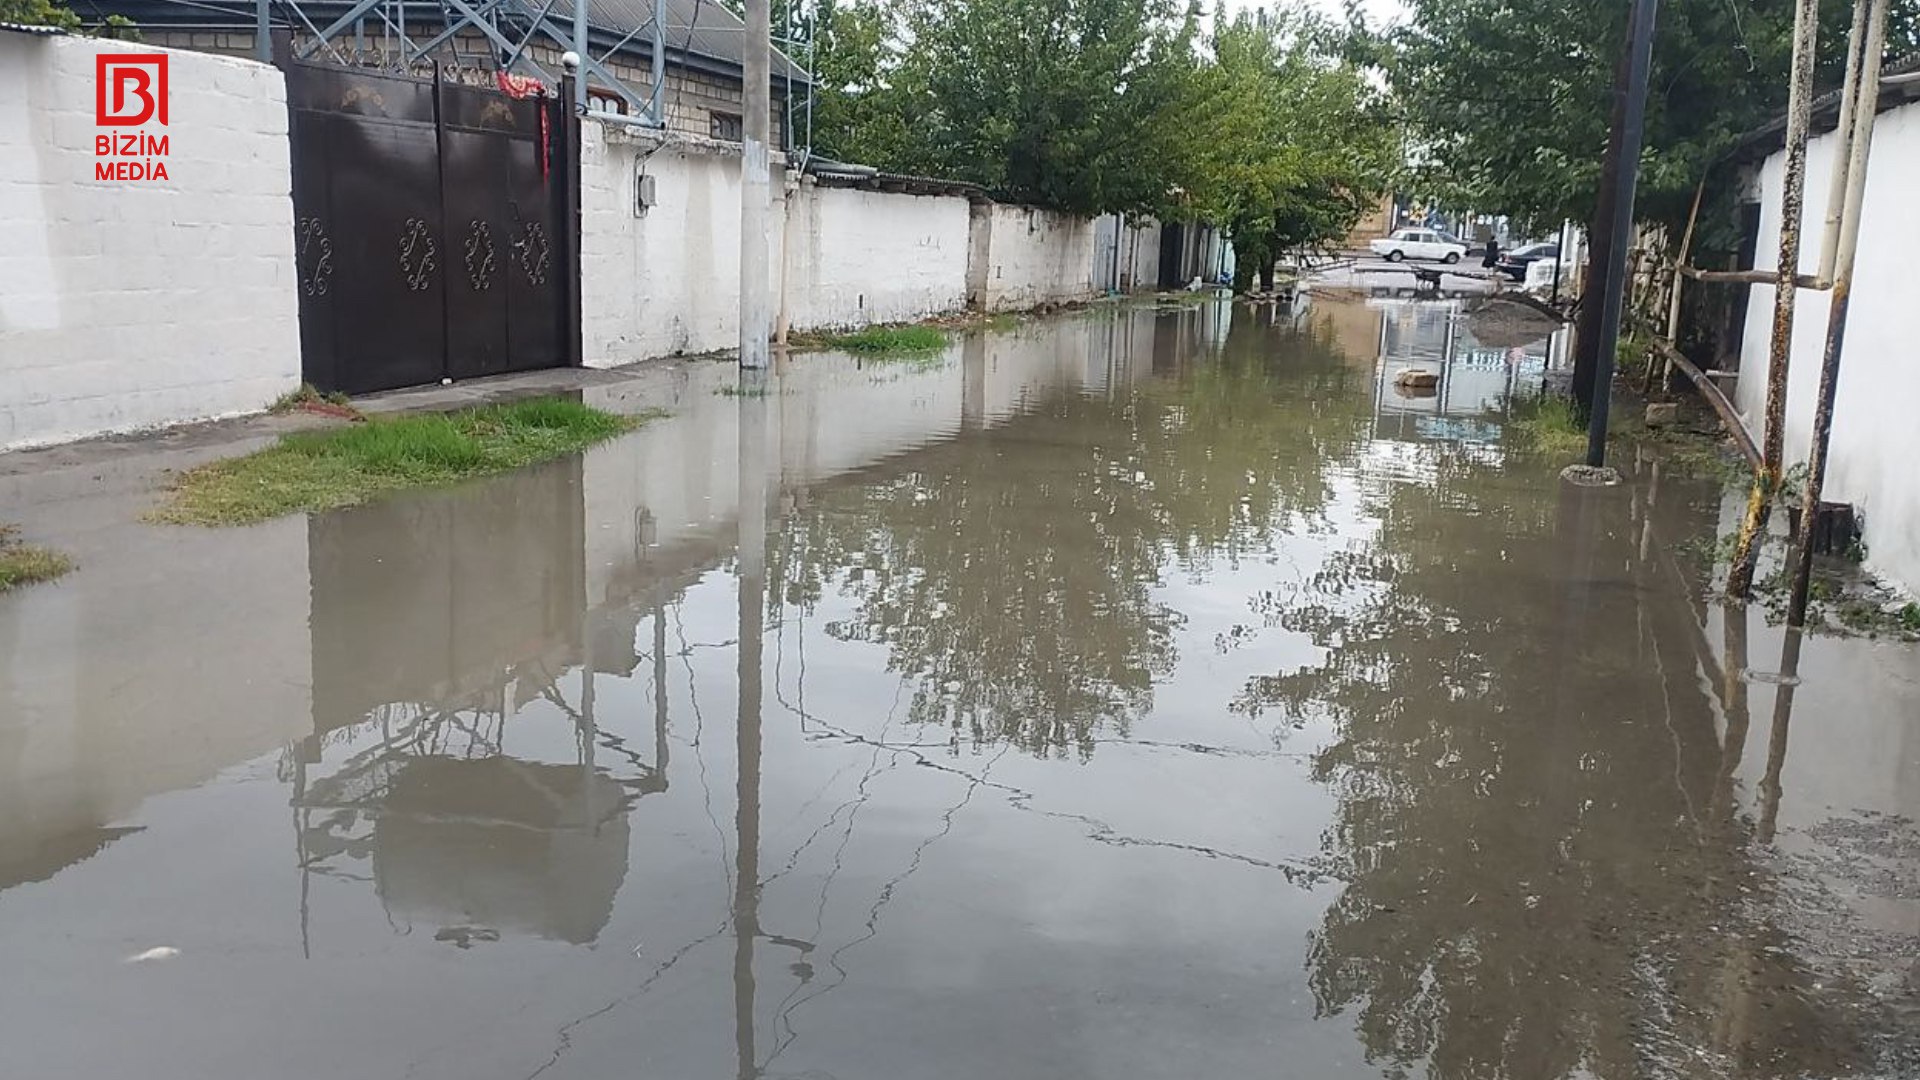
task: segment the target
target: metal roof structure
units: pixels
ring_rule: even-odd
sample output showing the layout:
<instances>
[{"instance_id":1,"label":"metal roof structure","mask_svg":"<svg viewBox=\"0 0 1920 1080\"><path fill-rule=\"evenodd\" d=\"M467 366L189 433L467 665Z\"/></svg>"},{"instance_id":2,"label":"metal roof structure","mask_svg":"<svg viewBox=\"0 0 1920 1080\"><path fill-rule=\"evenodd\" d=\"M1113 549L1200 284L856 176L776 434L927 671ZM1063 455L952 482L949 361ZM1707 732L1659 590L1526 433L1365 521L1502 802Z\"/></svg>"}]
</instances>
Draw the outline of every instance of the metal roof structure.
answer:
<instances>
[{"instance_id":1,"label":"metal roof structure","mask_svg":"<svg viewBox=\"0 0 1920 1080\"><path fill-rule=\"evenodd\" d=\"M745 34L743 21L719 0L664 0L665 28L670 62L677 54L725 64L730 74L740 73ZM654 0L588 0L589 26L620 34L648 26L653 17ZM776 80L810 84L811 76L776 47L771 52L771 73Z\"/></svg>"},{"instance_id":2,"label":"metal roof structure","mask_svg":"<svg viewBox=\"0 0 1920 1080\"><path fill-rule=\"evenodd\" d=\"M1882 70L1877 110L1883 112L1920 99L1920 53L1913 53L1885 63ZM1767 157L1781 149L1785 142L1786 117L1784 113L1738 138L1731 156L1741 160ZM1837 88L1815 98L1810 105L1810 137L1834 130L1837 124L1842 90Z\"/></svg>"},{"instance_id":3,"label":"metal roof structure","mask_svg":"<svg viewBox=\"0 0 1920 1080\"><path fill-rule=\"evenodd\" d=\"M535 42L584 55L584 77L624 99L634 117L596 112L605 119L660 127L664 71L675 68L723 77L741 77L745 31L743 21L718 0L74 0L81 16L99 21L116 14L153 29L255 32L257 56L270 59L267 37L278 30L292 33L295 59L329 59L346 64L406 67L431 60L459 34L477 34L489 40L499 70L532 76L552 85L564 74L544 68L529 52ZM811 75L776 47L771 56L771 79L780 88L810 87ZM652 85L642 90L627 86L610 67L616 53L627 64L646 67ZM575 4L585 4L585 48L576 48Z\"/></svg>"}]
</instances>

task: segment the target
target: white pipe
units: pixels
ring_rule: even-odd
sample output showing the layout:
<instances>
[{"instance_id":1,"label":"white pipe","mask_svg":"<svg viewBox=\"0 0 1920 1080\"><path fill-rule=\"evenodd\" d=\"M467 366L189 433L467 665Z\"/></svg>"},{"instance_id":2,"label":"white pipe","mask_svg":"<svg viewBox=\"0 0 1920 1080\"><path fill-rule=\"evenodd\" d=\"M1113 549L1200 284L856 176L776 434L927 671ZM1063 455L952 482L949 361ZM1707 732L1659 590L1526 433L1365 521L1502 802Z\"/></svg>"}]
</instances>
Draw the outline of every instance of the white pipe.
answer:
<instances>
[{"instance_id":1,"label":"white pipe","mask_svg":"<svg viewBox=\"0 0 1920 1080\"><path fill-rule=\"evenodd\" d=\"M1841 95L1840 111L1835 132L1836 144L1825 213L1824 235L1817 276L1823 283L1832 281L1838 254L1839 236L1849 185L1849 170L1853 161L1854 118L1862 83L1863 40L1867 35L1867 18L1873 0L1856 0L1852 23L1847 40L1848 52Z\"/></svg>"},{"instance_id":2,"label":"white pipe","mask_svg":"<svg viewBox=\"0 0 1920 1080\"><path fill-rule=\"evenodd\" d=\"M1853 112L1849 143L1848 182L1844 194L1845 208L1840 220L1840 232L1835 249L1838 265L1846 268L1845 275L1851 279L1858 238L1870 145L1875 123L1878 102L1876 94L1873 100L1863 102ZM1862 86L1871 87L1878 85L1884 47L1889 0L1860 0L1859 7L1873 6L1875 12L1869 17L1863 55Z\"/></svg>"}]
</instances>

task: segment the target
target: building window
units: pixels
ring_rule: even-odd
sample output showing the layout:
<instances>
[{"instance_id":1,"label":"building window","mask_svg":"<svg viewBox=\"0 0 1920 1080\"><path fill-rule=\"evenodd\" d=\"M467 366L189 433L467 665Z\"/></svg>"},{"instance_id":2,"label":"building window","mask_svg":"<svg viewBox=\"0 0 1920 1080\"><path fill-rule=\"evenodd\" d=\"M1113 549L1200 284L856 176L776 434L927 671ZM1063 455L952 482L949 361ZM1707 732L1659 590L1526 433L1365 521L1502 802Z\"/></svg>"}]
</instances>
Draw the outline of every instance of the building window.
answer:
<instances>
[{"instance_id":1,"label":"building window","mask_svg":"<svg viewBox=\"0 0 1920 1080\"><path fill-rule=\"evenodd\" d=\"M738 114L710 111L710 136L716 140L734 142L741 142L743 138L743 130L742 117Z\"/></svg>"},{"instance_id":2,"label":"building window","mask_svg":"<svg viewBox=\"0 0 1920 1080\"><path fill-rule=\"evenodd\" d=\"M617 94L589 88L588 93L588 99L589 107L593 110L621 115L626 115L628 111L626 100Z\"/></svg>"}]
</instances>

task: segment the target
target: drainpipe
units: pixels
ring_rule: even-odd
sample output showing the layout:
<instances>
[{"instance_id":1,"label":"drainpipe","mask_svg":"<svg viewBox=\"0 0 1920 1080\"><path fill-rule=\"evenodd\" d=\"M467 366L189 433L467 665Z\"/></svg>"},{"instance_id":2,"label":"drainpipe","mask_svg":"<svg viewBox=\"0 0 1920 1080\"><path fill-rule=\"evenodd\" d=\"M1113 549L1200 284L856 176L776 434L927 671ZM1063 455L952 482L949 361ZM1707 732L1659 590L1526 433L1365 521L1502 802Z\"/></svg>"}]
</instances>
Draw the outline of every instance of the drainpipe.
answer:
<instances>
[{"instance_id":1,"label":"drainpipe","mask_svg":"<svg viewBox=\"0 0 1920 1080\"><path fill-rule=\"evenodd\" d=\"M789 344L790 315L789 308L789 291L791 232L794 214L794 204L798 197L804 173L804 164L797 166L789 159L786 169L787 180L783 185L781 240L779 263L779 290L775 331L777 344L784 348Z\"/></svg>"},{"instance_id":2,"label":"drainpipe","mask_svg":"<svg viewBox=\"0 0 1920 1080\"><path fill-rule=\"evenodd\" d=\"M1835 135L1836 142L1827 199L1821 260L1817 274L1823 284L1834 281L1853 155L1855 116L1865 54L1860 46L1870 31L1868 21L1873 0L1856 0L1848 41L1848 52ZM1869 86L1878 80L1868 80Z\"/></svg>"},{"instance_id":3,"label":"drainpipe","mask_svg":"<svg viewBox=\"0 0 1920 1080\"><path fill-rule=\"evenodd\" d=\"M1726 591L1729 598L1744 599L1749 595L1758 553L1758 541L1765 529L1782 469L1788 369L1791 347L1802 216L1818 0L1797 0L1796 4L1783 179L1780 238L1775 281L1776 295L1770 347L1763 447L1763 468L1755 474L1729 572Z\"/></svg>"},{"instance_id":4,"label":"drainpipe","mask_svg":"<svg viewBox=\"0 0 1920 1080\"><path fill-rule=\"evenodd\" d=\"M1826 339L1814 417L1814 425L1789 604L1788 621L1791 628L1804 626L1810 588L1813 525L1823 492L1839 371L1848 313L1869 154L1876 113L1889 0L1860 0L1859 8L1871 6L1860 56L1861 69L1856 88L1860 99L1848 110L1852 123L1844 202L1836 248L1835 277L1831 295Z\"/></svg>"}]
</instances>

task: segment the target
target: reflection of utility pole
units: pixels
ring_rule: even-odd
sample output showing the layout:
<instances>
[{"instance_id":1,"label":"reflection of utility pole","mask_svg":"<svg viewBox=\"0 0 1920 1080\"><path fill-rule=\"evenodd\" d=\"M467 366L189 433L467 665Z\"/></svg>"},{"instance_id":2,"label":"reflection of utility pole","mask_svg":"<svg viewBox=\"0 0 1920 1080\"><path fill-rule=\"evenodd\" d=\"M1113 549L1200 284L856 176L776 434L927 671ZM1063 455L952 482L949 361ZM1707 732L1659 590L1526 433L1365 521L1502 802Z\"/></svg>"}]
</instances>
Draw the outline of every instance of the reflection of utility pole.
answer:
<instances>
[{"instance_id":1,"label":"reflection of utility pole","mask_svg":"<svg viewBox=\"0 0 1920 1080\"><path fill-rule=\"evenodd\" d=\"M665 603L666 589L663 584L658 587L653 614L653 667L655 722L655 767L664 781L667 775L669 750L667 741L668 715Z\"/></svg>"},{"instance_id":2,"label":"reflection of utility pole","mask_svg":"<svg viewBox=\"0 0 1920 1080\"><path fill-rule=\"evenodd\" d=\"M963 387L962 412L962 430L977 431L983 429L985 422L986 359L986 332L977 332L964 337L961 348Z\"/></svg>"},{"instance_id":3,"label":"reflection of utility pole","mask_svg":"<svg viewBox=\"0 0 1920 1080\"><path fill-rule=\"evenodd\" d=\"M1747 683L1747 609L1745 605L1727 604L1722 607L1724 646L1722 701L1726 719L1726 730L1722 743L1720 772L1716 782L1710 819L1717 827L1732 815L1734 778L1743 755L1750 724Z\"/></svg>"},{"instance_id":4,"label":"reflection of utility pole","mask_svg":"<svg viewBox=\"0 0 1920 1080\"><path fill-rule=\"evenodd\" d=\"M767 401L763 398L742 396L739 401L738 474L738 625L737 678L738 692L735 886L732 911L735 937L734 978L737 1070L741 1080L756 1076L754 946L758 931L758 858L760 807L762 660L766 579L765 453Z\"/></svg>"},{"instance_id":5,"label":"reflection of utility pole","mask_svg":"<svg viewBox=\"0 0 1920 1080\"><path fill-rule=\"evenodd\" d=\"M1779 805L1783 792L1782 777L1786 755L1790 720L1796 688L1803 636L1799 629L1789 627L1785 632L1770 734L1766 771L1759 786L1761 799L1760 818L1757 833L1760 842L1771 843L1775 836Z\"/></svg>"}]
</instances>

